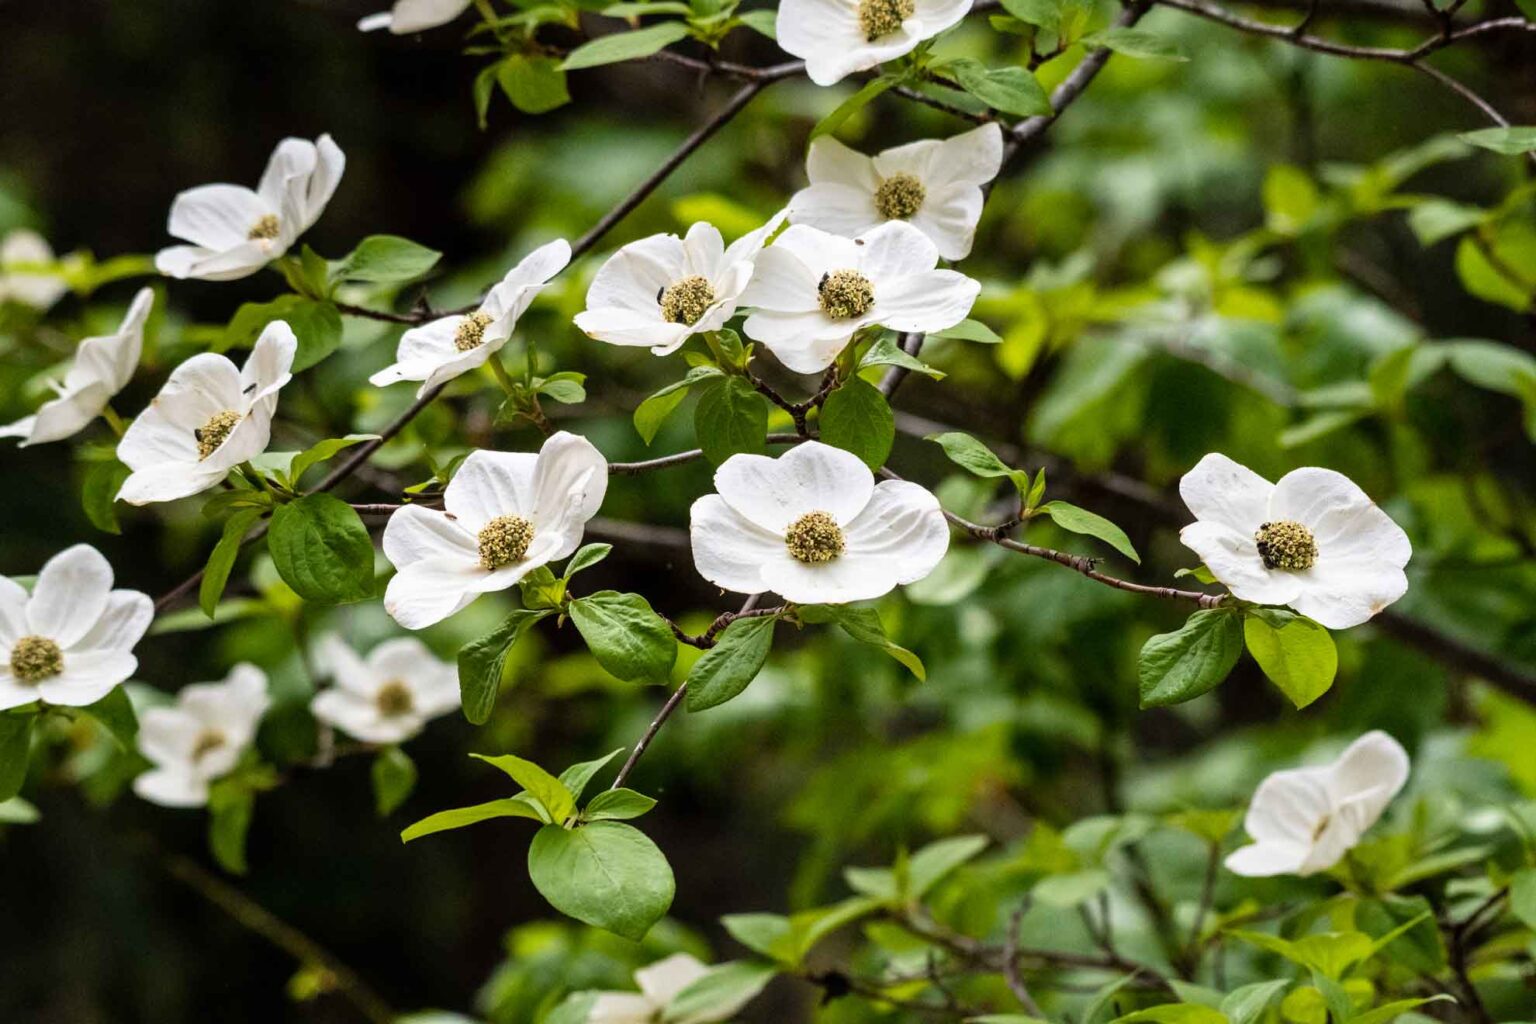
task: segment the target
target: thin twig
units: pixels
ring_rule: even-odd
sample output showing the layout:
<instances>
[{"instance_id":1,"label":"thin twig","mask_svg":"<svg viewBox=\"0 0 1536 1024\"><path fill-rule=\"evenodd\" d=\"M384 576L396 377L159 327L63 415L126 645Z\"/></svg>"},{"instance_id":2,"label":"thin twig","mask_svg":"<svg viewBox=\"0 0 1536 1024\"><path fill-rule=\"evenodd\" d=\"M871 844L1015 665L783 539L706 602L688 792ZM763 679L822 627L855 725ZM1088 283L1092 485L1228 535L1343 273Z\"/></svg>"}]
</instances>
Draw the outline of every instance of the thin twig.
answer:
<instances>
[{"instance_id":1,"label":"thin twig","mask_svg":"<svg viewBox=\"0 0 1536 1024\"><path fill-rule=\"evenodd\" d=\"M1027 1013L1033 1017L1044 1018L1044 1013L1033 998L1023 978L1018 961L1019 942L1022 920L1029 907L1027 898L1011 913L1005 936L1002 965L1005 983Z\"/></svg>"}]
</instances>

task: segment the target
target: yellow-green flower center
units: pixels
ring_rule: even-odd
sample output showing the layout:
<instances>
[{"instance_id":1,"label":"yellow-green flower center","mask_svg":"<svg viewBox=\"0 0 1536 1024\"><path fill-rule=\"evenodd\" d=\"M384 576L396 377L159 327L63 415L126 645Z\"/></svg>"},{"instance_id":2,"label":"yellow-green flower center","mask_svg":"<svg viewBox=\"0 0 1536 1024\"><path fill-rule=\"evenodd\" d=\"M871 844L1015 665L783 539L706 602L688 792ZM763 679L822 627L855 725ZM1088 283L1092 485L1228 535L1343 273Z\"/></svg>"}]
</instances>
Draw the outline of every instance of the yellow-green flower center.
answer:
<instances>
[{"instance_id":1,"label":"yellow-green flower center","mask_svg":"<svg viewBox=\"0 0 1536 1024\"><path fill-rule=\"evenodd\" d=\"M191 757L194 762L200 761L203 757L225 746L228 739L222 731L210 728L204 731L198 736L193 748Z\"/></svg>"},{"instance_id":2,"label":"yellow-green flower center","mask_svg":"<svg viewBox=\"0 0 1536 1024\"><path fill-rule=\"evenodd\" d=\"M376 705L381 715L388 717L403 715L411 712L414 706L414 698L411 690L402 680L392 680L385 683L378 691L375 698Z\"/></svg>"},{"instance_id":3,"label":"yellow-green flower center","mask_svg":"<svg viewBox=\"0 0 1536 1024\"><path fill-rule=\"evenodd\" d=\"M252 226L248 234L248 240L276 240L280 234L280 219L274 214L265 214Z\"/></svg>"},{"instance_id":4,"label":"yellow-green flower center","mask_svg":"<svg viewBox=\"0 0 1536 1024\"><path fill-rule=\"evenodd\" d=\"M874 291L870 280L856 270L846 269L831 271L823 276L818 287L818 301L821 308L831 319L840 320L856 318L864 315L872 308L874 301Z\"/></svg>"},{"instance_id":5,"label":"yellow-green flower center","mask_svg":"<svg viewBox=\"0 0 1536 1024\"><path fill-rule=\"evenodd\" d=\"M1318 551L1314 536L1308 528L1295 521L1283 520L1263 523L1255 535L1258 552L1266 568L1299 571L1311 568L1316 562Z\"/></svg>"},{"instance_id":6,"label":"yellow-green flower center","mask_svg":"<svg viewBox=\"0 0 1536 1024\"><path fill-rule=\"evenodd\" d=\"M194 429L193 433L198 446L199 460L206 460L224 443L241 419L241 415L233 410L224 410L215 414L200 428Z\"/></svg>"},{"instance_id":7,"label":"yellow-green flower center","mask_svg":"<svg viewBox=\"0 0 1536 1024\"><path fill-rule=\"evenodd\" d=\"M715 300L715 295L709 280L700 275L692 275L681 279L666 287L658 297L663 319L669 322L691 326L697 323Z\"/></svg>"},{"instance_id":8,"label":"yellow-green flower center","mask_svg":"<svg viewBox=\"0 0 1536 1024\"><path fill-rule=\"evenodd\" d=\"M454 340L455 348L461 352L467 352L483 344L485 330L492 322L492 316L482 311L478 311L463 318L457 328Z\"/></svg>"},{"instance_id":9,"label":"yellow-green flower center","mask_svg":"<svg viewBox=\"0 0 1536 1024\"><path fill-rule=\"evenodd\" d=\"M809 564L820 564L832 561L845 551L844 533L830 514L820 511L813 511L802 516L789 526L786 532L785 543L791 555L799 561Z\"/></svg>"},{"instance_id":10,"label":"yellow-green flower center","mask_svg":"<svg viewBox=\"0 0 1536 1024\"><path fill-rule=\"evenodd\" d=\"M502 515L491 519L478 534L479 563L487 570L494 570L510 565L523 559L534 534L533 525L527 520L517 515Z\"/></svg>"},{"instance_id":11,"label":"yellow-green flower center","mask_svg":"<svg viewBox=\"0 0 1536 1024\"><path fill-rule=\"evenodd\" d=\"M908 220L920 209L926 197L926 189L920 179L906 172L900 172L883 180L875 192L874 203L878 213L887 220Z\"/></svg>"},{"instance_id":12,"label":"yellow-green flower center","mask_svg":"<svg viewBox=\"0 0 1536 1024\"><path fill-rule=\"evenodd\" d=\"M866 41L873 42L881 37L899 30L904 20L912 16L915 11L915 0L860 0L858 7L859 22Z\"/></svg>"},{"instance_id":13,"label":"yellow-green flower center","mask_svg":"<svg viewBox=\"0 0 1536 1024\"><path fill-rule=\"evenodd\" d=\"M63 669L63 654L58 644L52 639L36 635L27 635L17 640L10 657L10 668L13 675L22 682L35 683L60 674Z\"/></svg>"}]
</instances>

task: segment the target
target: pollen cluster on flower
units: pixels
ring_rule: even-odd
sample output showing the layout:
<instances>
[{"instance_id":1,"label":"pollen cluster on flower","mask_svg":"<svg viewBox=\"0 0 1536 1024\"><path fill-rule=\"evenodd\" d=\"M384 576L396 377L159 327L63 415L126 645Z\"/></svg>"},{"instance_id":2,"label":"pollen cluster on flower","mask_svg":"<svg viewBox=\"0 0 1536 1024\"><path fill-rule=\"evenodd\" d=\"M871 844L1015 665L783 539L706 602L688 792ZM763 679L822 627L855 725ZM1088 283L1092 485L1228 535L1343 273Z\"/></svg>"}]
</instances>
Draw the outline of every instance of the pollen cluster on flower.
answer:
<instances>
[{"instance_id":1,"label":"pollen cluster on flower","mask_svg":"<svg viewBox=\"0 0 1536 1024\"><path fill-rule=\"evenodd\" d=\"M681 279L666 287L660 294L658 299L663 319L669 322L691 326L697 323L715 300L715 294L708 279L700 275L692 275Z\"/></svg>"},{"instance_id":2,"label":"pollen cluster on flower","mask_svg":"<svg viewBox=\"0 0 1536 1024\"><path fill-rule=\"evenodd\" d=\"M908 220L921 208L926 196L926 190L921 180L908 172L900 172L882 180L874 195L873 200L878 213L887 220Z\"/></svg>"},{"instance_id":3,"label":"pollen cluster on flower","mask_svg":"<svg viewBox=\"0 0 1536 1024\"><path fill-rule=\"evenodd\" d=\"M831 271L823 276L818 287L818 301L821 308L830 318L837 320L851 319L862 316L870 310L874 302L874 289L867 277L855 270L846 269Z\"/></svg>"},{"instance_id":4,"label":"pollen cluster on flower","mask_svg":"<svg viewBox=\"0 0 1536 1024\"><path fill-rule=\"evenodd\" d=\"M411 689L401 680L390 680L380 687L375 696L376 707L382 716L389 717L410 713L415 705Z\"/></svg>"},{"instance_id":5,"label":"pollen cluster on flower","mask_svg":"<svg viewBox=\"0 0 1536 1024\"><path fill-rule=\"evenodd\" d=\"M466 352L478 347L483 343L483 334L492 321L492 316L482 311L478 311L465 317L458 326L454 338L455 348L460 352Z\"/></svg>"},{"instance_id":6,"label":"pollen cluster on flower","mask_svg":"<svg viewBox=\"0 0 1536 1024\"><path fill-rule=\"evenodd\" d=\"M58 644L52 639L36 635L27 635L18 639L13 647L10 658L10 670L15 677L24 682L37 682L60 674L63 669L63 654Z\"/></svg>"},{"instance_id":7,"label":"pollen cluster on flower","mask_svg":"<svg viewBox=\"0 0 1536 1024\"><path fill-rule=\"evenodd\" d=\"M1255 536L1258 552L1266 568L1299 571L1313 567L1319 552L1312 532L1300 523L1288 520L1262 523Z\"/></svg>"},{"instance_id":8,"label":"pollen cluster on flower","mask_svg":"<svg viewBox=\"0 0 1536 1024\"><path fill-rule=\"evenodd\" d=\"M274 214L265 214L252 226L248 234L248 240L276 240L280 234L280 219Z\"/></svg>"},{"instance_id":9,"label":"pollen cluster on flower","mask_svg":"<svg viewBox=\"0 0 1536 1024\"><path fill-rule=\"evenodd\" d=\"M198 736L192 750L191 757L192 761L197 762L210 753L221 748L227 744L228 740L225 734L217 729L207 729Z\"/></svg>"},{"instance_id":10,"label":"pollen cluster on flower","mask_svg":"<svg viewBox=\"0 0 1536 1024\"><path fill-rule=\"evenodd\" d=\"M523 559L534 534L533 524L517 515L502 515L491 519L478 533L479 560L482 567L488 570L496 570Z\"/></svg>"},{"instance_id":11,"label":"pollen cluster on flower","mask_svg":"<svg viewBox=\"0 0 1536 1024\"><path fill-rule=\"evenodd\" d=\"M198 446L199 460L206 460L221 446L241 419L241 415L233 410L223 410L211 417L202 427L194 429L193 434Z\"/></svg>"},{"instance_id":12,"label":"pollen cluster on flower","mask_svg":"<svg viewBox=\"0 0 1536 1024\"><path fill-rule=\"evenodd\" d=\"M899 30L904 20L912 16L915 11L915 0L860 0L858 7L859 22L866 41L873 42L881 37Z\"/></svg>"},{"instance_id":13,"label":"pollen cluster on flower","mask_svg":"<svg viewBox=\"0 0 1536 1024\"><path fill-rule=\"evenodd\" d=\"M786 547L794 558L806 564L821 564L832 561L845 551L845 542L843 531L831 515L822 511L813 511L802 516L788 527L785 537Z\"/></svg>"}]
</instances>

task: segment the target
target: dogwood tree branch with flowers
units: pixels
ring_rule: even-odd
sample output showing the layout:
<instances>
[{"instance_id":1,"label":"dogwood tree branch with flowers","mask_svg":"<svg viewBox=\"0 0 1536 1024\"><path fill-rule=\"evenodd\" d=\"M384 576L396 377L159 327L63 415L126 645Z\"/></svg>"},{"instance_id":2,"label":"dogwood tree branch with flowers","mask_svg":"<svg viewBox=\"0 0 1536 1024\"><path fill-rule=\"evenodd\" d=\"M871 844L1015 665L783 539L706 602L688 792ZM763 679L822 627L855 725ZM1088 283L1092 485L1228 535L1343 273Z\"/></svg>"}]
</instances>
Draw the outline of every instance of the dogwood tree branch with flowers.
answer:
<instances>
[{"instance_id":1,"label":"dogwood tree branch with flowers","mask_svg":"<svg viewBox=\"0 0 1536 1024\"><path fill-rule=\"evenodd\" d=\"M528 114L568 101L567 75L597 66L652 60L743 85L654 171L574 242L555 237L525 253L478 301L457 310L373 308L355 285L395 292L427 277L442 255L401 237L373 235L332 261L302 242L345 181L346 156L331 135L278 142L256 188L211 183L175 195L156 269L170 280L232 281L273 269L290 291L235 312L221 344L183 360L131 421L111 404L138 372L156 292L139 290L114 334L80 341L55 396L3 430L25 446L68 440L102 417L117 440L87 489L93 519L197 497L219 530L200 571L159 598L119 588L107 558L83 542L42 561L35 580L0 577L0 799L22 791L40 722L84 713L139 757L132 792L164 808L208 808L211 853L238 874L258 795L348 754L369 756L378 813L391 815L413 790L418 769L401 747L456 707L477 726L492 717L513 652L534 631L563 631L615 679L673 687L634 744L573 765L546 767L514 751L473 754L511 779L508 796L431 814L400 831L405 843L503 817L531 820L527 878L565 916L639 943L670 910L678 886L667 853L635 824L658 800L629 786L646 752L679 709L704 714L741 696L763 672L788 630L835 631L924 680L929 668L869 602L931 581L955 550L972 543L1068 568L1088 582L1191 609L1179 628L1147 637L1134 664L1143 709L1182 704L1214 691L1247 656L1299 711L1329 692L1341 665L1333 633L1367 626L1410 590L1410 534L1351 479L1328 467L1295 468L1273 483L1219 451L1192 460L1181 472L1182 542L1197 563L1171 579L1130 579L1142 557L1129 532L1102 512L1064 499L1041 465L954 427L928 432L931 467L942 457L980 498L963 506L889 464L899 429L892 399L913 374L941 383L947 373L923 360L931 339L956 347L1000 341L978 311L991 282L967 272L994 183L1117 60L1182 59L1174 40L1135 26L1159 5L1335 57L1408 64L1466 96L1468 88L1424 61L1452 45L1534 28L1523 16L1457 24L1456 9L1432 8L1440 33L1406 50L1353 46L1290 29L1183 0L1128 3L1107 19L1077 0L785 0L776 12L716 3L616 5L629 28L556 49L540 32L579 11L500 10L489 2L402 0L357 27L411 35L477 12L476 34L494 41L473 93L483 120L496 90ZM635 971L635 991L576 991L544 1008L545 1022L702 1022L730 1020L780 976L903 1014L1017 1024L1055 1013L1074 983L1099 990L1079 1019L1092 1024L1123 994L1121 1021L1387 1020L1420 1008L1491 1021L1471 959L1478 934L1536 928L1536 840L1515 815L1521 862L1463 881L1476 906L1409 888L1475 862L1465 853L1428 867L1367 837L1413 779L1409 755L1394 736L1372 729L1327 763L1278 769L1255 790L1242 825L1253 843L1229 850L1236 813L1196 810L1161 821L1112 812L1056 832L1041 823L1009 858L1036 881L993 928L948 924L934 896L964 872L1011 871L980 836L951 836L846 876L853 896L797 915L733 914L722 926L751 956L710 966L681 951ZM199 613L217 623L247 549L263 539L276 577L306 608L379 602L401 632L364 652L333 632L302 652L322 680L306 711L325 743L312 759L273 764L256 740L274 697L261 667L233 663L222 682L167 681L175 699L126 692L152 619ZM802 188L735 239L707 219L588 258L618 223L771 84L804 77L816 86L861 83L811 129ZM558 412L608 384L542 360L523 320L560 275L597 263L571 329L636 359L666 359L676 378L625 410L647 446L691 399L695 448L618 463ZM690 633L674 593L590 589L585 574L654 525L629 522L606 544L601 512L626 479L701 462L714 466L713 490L693 496L685 540L694 574L743 601ZM367 379L378 390L413 384L415 398L378 431L315 439L300 451L271 451L291 383L338 350L344 317L401 326L392 362ZM413 460L425 479L368 478L377 455L435 403L498 386L497 426L533 429L510 451L456 442ZM1255 930L1289 908L1215 904L1221 870L1242 877L1328 875L1337 927L1318 933ZM967 129L863 154L835 136L861 109L897 100L948 112ZM0 246L0 298L46 309L60 298L46 241L19 233ZM820 940L854 923L922 947L926 957L868 975L814 958ZM1141 849L1159 827L1201 843L1203 869L1193 906L1176 907L1151 876ZM414 636L503 591L518 606L448 662ZM1437 354L1475 384L1536 404L1526 353ZM1028 54L999 68L939 48L939 38L980 14ZM794 60L753 66L717 60L718 43L738 27L771 37ZM1118 946L1110 892L1131 891L1161 946L1132 954ZM1230 987L1223 972L1228 948L1259 950L1299 973ZM1081 922L1092 949L1066 948L1022 933L1035 906ZM1497 127L1467 143L1507 154L1533 153L1536 137L1472 94ZM1455 220L1497 275L1499 218ZM1439 952L1404 981L1385 963L1411 937ZM1457 669L1469 660L1427 626L1395 618ZM1424 374L1404 365L1380 373L1404 389ZM1042 527L1095 555L1037 544ZM1036 72L1076 60L1049 94ZM1494 682L1527 699L1516 669ZM679 671L679 645L700 652ZM690 39L706 57L670 49ZM196 589L199 610L175 608Z\"/></svg>"}]
</instances>

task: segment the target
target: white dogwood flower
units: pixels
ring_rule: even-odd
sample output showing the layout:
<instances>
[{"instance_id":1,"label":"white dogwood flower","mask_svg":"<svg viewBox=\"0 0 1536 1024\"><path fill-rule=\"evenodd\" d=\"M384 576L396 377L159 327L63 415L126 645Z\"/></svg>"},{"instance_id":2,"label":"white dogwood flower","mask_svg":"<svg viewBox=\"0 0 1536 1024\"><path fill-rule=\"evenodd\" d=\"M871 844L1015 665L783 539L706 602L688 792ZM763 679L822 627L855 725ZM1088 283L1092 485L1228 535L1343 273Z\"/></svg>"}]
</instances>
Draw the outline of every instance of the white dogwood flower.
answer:
<instances>
[{"instance_id":1,"label":"white dogwood flower","mask_svg":"<svg viewBox=\"0 0 1536 1024\"><path fill-rule=\"evenodd\" d=\"M210 783L233 770L255 738L257 727L270 702L267 675L253 664L241 663L234 666L222 682L191 684L180 690L173 705L148 709L141 714L137 748L154 767L134 778L134 790L142 799L168 807L197 807L208 803Z\"/></svg>"},{"instance_id":2,"label":"white dogwood flower","mask_svg":"<svg viewBox=\"0 0 1536 1024\"><path fill-rule=\"evenodd\" d=\"M77 347L73 361L61 384L56 384L57 396L47 401L33 414L0 428L0 437L21 437L20 446L59 441L74 435L105 410L110 401L131 379L141 356L144 329L153 301L153 291L145 288L138 291L116 334L84 339Z\"/></svg>"},{"instance_id":3,"label":"white dogwood flower","mask_svg":"<svg viewBox=\"0 0 1536 1024\"><path fill-rule=\"evenodd\" d=\"M875 598L927 576L943 558L949 544L949 529L937 499L920 485L904 481L875 482L863 461L847 451L812 441L798 445L778 458L749 454L734 454L719 467L714 478L717 493L700 497L691 508L690 535L695 566L702 576L723 589L743 593L771 591L799 604L843 603Z\"/></svg>"},{"instance_id":4,"label":"white dogwood flower","mask_svg":"<svg viewBox=\"0 0 1536 1024\"><path fill-rule=\"evenodd\" d=\"M1399 743L1385 732L1372 731L1356 739L1331 765L1285 770L1268 775L1256 791L1245 818L1245 829L1255 842L1231 853L1225 862L1228 869L1243 876L1260 877L1284 874L1309 875L1329 869L1354 847L1403 787L1409 775L1409 758Z\"/></svg>"},{"instance_id":5,"label":"white dogwood flower","mask_svg":"<svg viewBox=\"0 0 1536 1024\"><path fill-rule=\"evenodd\" d=\"M1343 629L1363 623L1406 593L1407 581L1403 569L1412 554L1408 536L1352 481L1331 469L1303 468L1291 471L1273 484L1222 454L1207 454L1180 482L1181 497L1198 520L1182 529L1181 540L1201 557L1213 575L1239 599L1270 605L1287 605L1329 629Z\"/></svg>"},{"instance_id":6,"label":"white dogwood flower","mask_svg":"<svg viewBox=\"0 0 1536 1024\"><path fill-rule=\"evenodd\" d=\"M456 19L470 7L474 0L398 0L390 10L363 17L357 24L358 29L365 31L385 29L394 34L407 34L426 30L446 24Z\"/></svg>"},{"instance_id":7,"label":"white dogwood flower","mask_svg":"<svg viewBox=\"0 0 1536 1024\"><path fill-rule=\"evenodd\" d=\"M116 498L135 505L174 500L217 486L234 467L266 451L279 391L291 378L291 367L298 343L287 323L276 320L263 330L241 370L220 353L200 353L178 365L149 407L129 426L117 449L118 458L133 471L123 484Z\"/></svg>"},{"instance_id":8,"label":"white dogwood flower","mask_svg":"<svg viewBox=\"0 0 1536 1024\"><path fill-rule=\"evenodd\" d=\"M892 220L855 239L841 237L807 225L793 225L757 257L753 278L739 301L755 309L742 326L746 335L765 344L786 367L799 373L818 373L829 367L857 331L875 324L899 331L935 331L950 327L966 318L981 288L978 282L956 271L936 268L940 253L925 234L905 222Z\"/></svg>"},{"instance_id":9,"label":"white dogwood flower","mask_svg":"<svg viewBox=\"0 0 1536 1024\"><path fill-rule=\"evenodd\" d=\"M856 152L827 134L812 141L807 158L808 187L792 196L787 211L791 223L806 224L841 236L856 237L887 221L902 220L925 233L946 260L960 260L969 254L984 202L982 187L996 176L1003 162L1002 131L996 123L989 123L946 140L924 140L885 150L872 158Z\"/></svg>"},{"instance_id":10,"label":"white dogwood flower","mask_svg":"<svg viewBox=\"0 0 1536 1024\"><path fill-rule=\"evenodd\" d=\"M449 315L403 333L398 345L395 363L369 377L372 385L383 386L407 380L424 382L418 391L418 395L484 363L511 338L516 323L545 285L568 264L571 254L569 243L560 238L536 249L515 266L488 294L474 313Z\"/></svg>"},{"instance_id":11,"label":"white dogwood flower","mask_svg":"<svg viewBox=\"0 0 1536 1024\"><path fill-rule=\"evenodd\" d=\"M345 166L345 157L328 133L313 142L295 138L284 139L274 151L255 191L233 184L210 184L183 191L174 200L168 222L168 233L191 244L164 248L156 255L156 269L170 277L224 281L247 277L282 255L317 221L338 185Z\"/></svg>"},{"instance_id":12,"label":"white dogwood flower","mask_svg":"<svg viewBox=\"0 0 1536 1024\"><path fill-rule=\"evenodd\" d=\"M919 42L933 37L959 22L972 7L972 0L783 0L778 9L777 40L785 51L805 60L807 76L818 85L829 86L853 73L869 69L912 51Z\"/></svg>"},{"instance_id":13,"label":"white dogwood flower","mask_svg":"<svg viewBox=\"0 0 1536 1024\"><path fill-rule=\"evenodd\" d=\"M436 658L426 646L414 637L395 638L378 644L364 659L336 635L327 635L318 644L317 653L335 685L316 694L310 705L316 718L363 742L395 745L418 734L430 720L457 708L460 703L456 666Z\"/></svg>"},{"instance_id":14,"label":"white dogwood flower","mask_svg":"<svg viewBox=\"0 0 1536 1024\"><path fill-rule=\"evenodd\" d=\"M671 1024L716 1024L732 1017L747 1000L743 999L712 1005L709 1010L678 1017L665 1016L667 1009L680 993L710 972L709 968L688 953L677 953L637 970L633 976L640 992L600 992L588 1012L587 1024L657 1024L664 1019Z\"/></svg>"},{"instance_id":15,"label":"white dogwood flower","mask_svg":"<svg viewBox=\"0 0 1536 1024\"><path fill-rule=\"evenodd\" d=\"M649 347L656 356L673 353L693 334L718 330L735 314L740 296L752 277L754 262L766 240L783 221L783 213L726 247L718 229L705 222L695 223L681 240L674 234L656 234L621 247L599 270L588 291L585 310L574 318L577 326L590 337L615 345Z\"/></svg>"},{"instance_id":16,"label":"white dogwood flower","mask_svg":"<svg viewBox=\"0 0 1536 1024\"><path fill-rule=\"evenodd\" d=\"M132 590L113 590L113 570L105 558L90 545L78 544L53 556L43 565L30 595L18 582L0 576L0 699L0 711L41 700L54 705L83 706L95 703L135 672L138 659L130 652L145 633L154 615L150 597Z\"/></svg>"},{"instance_id":17,"label":"white dogwood flower","mask_svg":"<svg viewBox=\"0 0 1536 1024\"><path fill-rule=\"evenodd\" d=\"M36 272L36 267L54 264L55 254L45 238L31 229L19 228L8 232L0 243L0 304L9 301L40 310L50 309L69 288L61 276Z\"/></svg>"},{"instance_id":18,"label":"white dogwood flower","mask_svg":"<svg viewBox=\"0 0 1536 1024\"><path fill-rule=\"evenodd\" d=\"M580 544L585 523L597 513L607 490L607 463L601 453L583 437L562 431L547 438L538 454L476 450L468 456L444 492L444 511L409 505L393 513L383 534L383 552L398 570L387 586L384 608L407 629L423 629L463 609L480 594L509 588L535 568L571 555Z\"/></svg>"}]
</instances>

